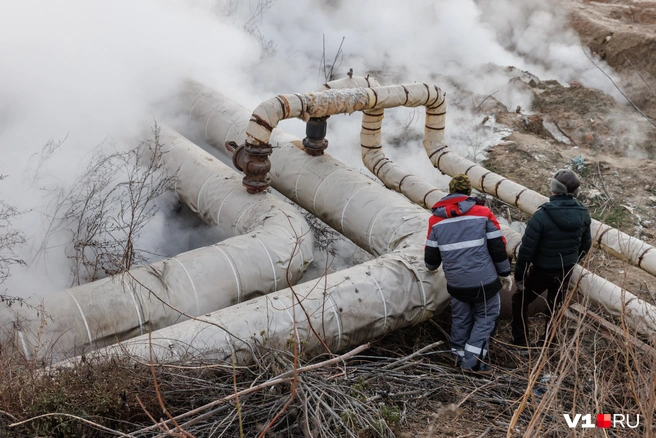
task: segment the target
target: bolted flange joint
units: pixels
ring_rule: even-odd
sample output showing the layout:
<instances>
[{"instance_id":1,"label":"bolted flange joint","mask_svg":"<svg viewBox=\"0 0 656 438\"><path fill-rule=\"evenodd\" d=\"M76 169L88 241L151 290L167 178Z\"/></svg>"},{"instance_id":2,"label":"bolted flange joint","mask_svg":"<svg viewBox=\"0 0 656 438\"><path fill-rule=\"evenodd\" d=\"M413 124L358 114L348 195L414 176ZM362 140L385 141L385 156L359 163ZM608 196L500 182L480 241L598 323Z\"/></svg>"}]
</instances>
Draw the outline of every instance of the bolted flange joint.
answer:
<instances>
[{"instance_id":1,"label":"bolted flange joint","mask_svg":"<svg viewBox=\"0 0 656 438\"><path fill-rule=\"evenodd\" d=\"M325 138L327 130L327 120L329 116L322 117L315 117L309 119L306 125L306 138L303 139L302 143L305 149L305 152L313 156L322 155L324 150L328 147L328 142Z\"/></svg>"},{"instance_id":2,"label":"bolted flange joint","mask_svg":"<svg viewBox=\"0 0 656 438\"><path fill-rule=\"evenodd\" d=\"M237 146L235 142L226 142L226 149L233 151L232 160L234 167L245 174L242 183L249 193L253 194L265 190L269 187L271 180L268 174L271 168L271 163L268 156L272 153L272 148L270 144L252 144L246 141L245 144Z\"/></svg>"}]
</instances>

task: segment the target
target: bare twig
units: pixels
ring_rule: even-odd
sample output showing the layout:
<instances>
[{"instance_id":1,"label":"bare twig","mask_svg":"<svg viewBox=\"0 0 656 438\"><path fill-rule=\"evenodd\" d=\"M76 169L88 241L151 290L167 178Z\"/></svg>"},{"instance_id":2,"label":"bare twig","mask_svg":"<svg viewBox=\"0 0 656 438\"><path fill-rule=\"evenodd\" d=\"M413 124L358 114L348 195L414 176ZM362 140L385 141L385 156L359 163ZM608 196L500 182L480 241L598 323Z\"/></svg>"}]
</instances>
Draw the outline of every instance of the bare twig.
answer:
<instances>
[{"instance_id":1,"label":"bare twig","mask_svg":"<svg viewBox=\"0 0 656 438\"><path fill-rule=\"evenodd\" d=\"M477 438L483 438L492 430L492 426L489 426L484 432L480 434Z\"/></svg>"},{"instance_id":2,"label":"bare twig","mask_svg":"<svg viewBox=\"0 0 656 438\"><path fill-rule=\"evenodd\" d=\"M178 421L219 405L232 400L238 397L242 397L269 387L292 381L293 375L314 370L340 362L344 361L352 357L369 348L369 344L364 344L344 354L319 363L301 367L295 370L284 373L274 378L260 384L250 387L246 389L211 402L195 409L174 417L174 420ZM158 425L154 425L140 430L134 433L142 433L154 429ZM171 420L167 420L158 424L167 424Z\"/></svg>"},{"instance_id":3,"label":"bare twig","mask_svg":"<svg viewBox=\"0 0 656 438\"><path fill-rule=\"evenodd\" d=\"M7 425L7 427L11 428L19 426L42 418L53 417L62 417L71 418L81 422L90 426L111 434L122 437L129 438L134 438L134 435L130 434L126 434L106 427L81 417L69 414L63 413L48 413L40 415L18 422Z\"/></svg>"},{"instance_id":4,"label":"bare twig","mask_svg":"<svg viewBox=\"0 0 656 438\"><path fill-rule=\"evenodd\" d=\"M583 52L593 65L603 73L611 82L615 87L622 95L640 115L648 121L652 126L656 127L656 123L639 108L633 102L615 82L598 64L594 62L594 61L588 54L583 46L582 48Z\"/></svg>"},{"instance_id":5,"label":"bare twig","mask_svg":"<svg viewBox=\"0 0 656 438\"><path fill-rule=\"evenodd\" d=\"M342 47L345 41L345 37L343 37L336 53L333 61L329 69L326 63L325 35L325 33L322 37L323 44L322 59L320 65L320 69L323 69L323 71L325 82L328 82L332 80L334 75L334 70L339 58L342 54Z\"/></svg>"},{"instance_id":6,"label":"bare twig","mask_svg":"<svg viewBox=\"0 0 656 438\"><path fill-rule=\"evenodd\" d=\"M475 109L479 109L487 99L493 97L494 95L494 94L498 93L498 90L497 90L492 93L491 93L484 98L475 108Z\"/></svg>"}]
</instances>

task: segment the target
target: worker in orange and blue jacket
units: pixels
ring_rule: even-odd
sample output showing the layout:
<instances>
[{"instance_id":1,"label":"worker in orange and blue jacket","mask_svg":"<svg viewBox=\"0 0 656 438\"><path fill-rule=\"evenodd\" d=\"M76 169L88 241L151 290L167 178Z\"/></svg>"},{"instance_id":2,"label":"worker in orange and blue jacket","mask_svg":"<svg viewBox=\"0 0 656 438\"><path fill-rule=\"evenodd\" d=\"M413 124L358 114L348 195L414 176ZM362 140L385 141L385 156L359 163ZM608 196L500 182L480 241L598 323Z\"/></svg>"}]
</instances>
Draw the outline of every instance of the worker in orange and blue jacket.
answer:
<instances>
[{"instance_id":1,"label":"worker in orange and blue jacket","mask_svg":"<svg viewBox=\"0 0 656 438\"><path fill-rule=\"evenodd\" d=\"M499 291L503 288L510 290L512 283L510 264L506 252L506 244L496 217L481 199L471 197L471 182L466 175L460 174L452 178L449 185L449 194L433 206L425 249L425 263L428 270L435 270L442 264L451 300L452 323L451 330L451 347L459 367L467 371L490 372L491 368L485 361L491 335L495 329L500 310L500 300Z\"/></svg>"}]
</instances>

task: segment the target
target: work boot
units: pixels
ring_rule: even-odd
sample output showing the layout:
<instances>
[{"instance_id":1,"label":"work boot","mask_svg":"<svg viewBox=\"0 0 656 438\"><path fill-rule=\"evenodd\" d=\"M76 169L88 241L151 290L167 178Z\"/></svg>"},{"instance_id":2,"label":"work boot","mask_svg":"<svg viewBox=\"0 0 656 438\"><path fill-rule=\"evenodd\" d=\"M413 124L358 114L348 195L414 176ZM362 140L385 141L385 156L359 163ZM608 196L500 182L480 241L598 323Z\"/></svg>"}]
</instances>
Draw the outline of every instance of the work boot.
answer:
<instances>
[{"instance_id":1,"label":"work boot","mask_svg":"<svg viewBox=\"0 0 656 438\"><path fill-rule=\"evenodd\" d=\"M494 370L491 366L485 363L482 362L478 364L477 369L469 369L461 366L461 370L465 373L475 375L487 376L492 374Z\"/></svg>"}]
</instances>

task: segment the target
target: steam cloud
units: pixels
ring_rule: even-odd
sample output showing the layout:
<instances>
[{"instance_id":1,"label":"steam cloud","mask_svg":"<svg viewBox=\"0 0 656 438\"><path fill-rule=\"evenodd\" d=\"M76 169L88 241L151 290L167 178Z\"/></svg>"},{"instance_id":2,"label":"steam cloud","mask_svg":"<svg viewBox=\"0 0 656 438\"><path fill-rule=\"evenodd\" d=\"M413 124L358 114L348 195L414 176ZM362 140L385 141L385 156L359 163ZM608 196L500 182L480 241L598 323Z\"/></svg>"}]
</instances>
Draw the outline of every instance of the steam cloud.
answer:
<instances>
[{"instance_id":1,"label":"steam cloud","mask_svg":"<svg viewBox=\"0 0 656 438\"><path fill-rule=\"evenodd\" d=\"M3 286L12 295L25 296L63 289L69 280L69 265L65 256L63 235L50 240L47 250L39 252L50 219L46 215L50 190L69 187L98 144L110 142L119 150L135 147L147 134L155 116L162 113L168 99L183 78L193 77L251 108L274 94L314 90L327 79L321 66L325 43L325 59L341 76L351 67L356 75L379 71L381 83L434 82L450 94L458 94L458 86L483 95L500 90L496 97L509 107L528 106L527 96L508 87L509 75L488 65L512 66L564 82L575 79L585 85L608 88L602 74L588 62L573 31L568 30L565 18L548 2L510 0L456 0L400 2L396 0L343 1L339 0L111 0L34 0L4 1L0 18L0 137L1 152L0 173L9 177L0 182L0 199L26 212L13 224L27 235L29 243L19 249L19 256L31 263L25 268L14 266L11 277ZM387 142L403 139L407 145L386 150L389 156L427 179L442 184L420 147L421 117L409 109L388 110L383 127ZM190 248L189 231L167 222L164 212L174 199L166 195L161 201L163 212L150 224L142 237L142 246L167 256ZM465 153L484 148L502 135L497 131L475 140L468 130L476 123L465 107L450 106L447 122L447 142ZM329 134L332 155L356 167L361 167L358 148L359 116L332 117ZM38 160L43 146L50 140L65 142L41 167ZM304 137L303 124L285 121L282 128ZM336 56L344 37L341 55Z\"/></svg>"}]
</instances>

